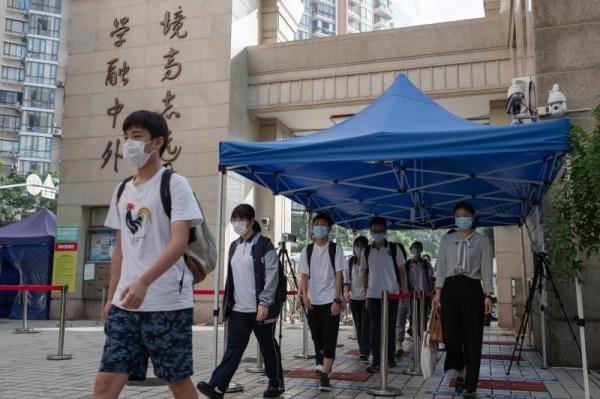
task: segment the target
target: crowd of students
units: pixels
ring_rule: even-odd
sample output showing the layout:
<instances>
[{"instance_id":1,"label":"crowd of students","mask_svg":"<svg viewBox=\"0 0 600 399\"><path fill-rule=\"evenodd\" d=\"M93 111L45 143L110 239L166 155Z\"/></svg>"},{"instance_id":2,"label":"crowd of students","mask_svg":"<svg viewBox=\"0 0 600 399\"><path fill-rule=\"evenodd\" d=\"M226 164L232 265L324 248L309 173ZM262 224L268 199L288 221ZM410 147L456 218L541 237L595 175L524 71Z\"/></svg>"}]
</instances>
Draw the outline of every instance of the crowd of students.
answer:
<instances>
[{"instance_id":1,"label":"crowd of students","mask_svg":"<svg viewBox=\"0 0 600 399\"><path fill-rule=\"evenodd\" d=\"M163 115L147 111L135 111L123 123L124 136L123 156L138 172L115 189L105 225L116 230L116 245L112 256L108 300L104 311L106 340L93 395L94 399L117 398L127 380L145 380L149 358L156 376L166 381L175 398L198 398L197 389L209 398L222 399L239 365L252 333L256 336L262 354L269 383L263 394L265 398L280 397L285 391L281 350L275 338L277 319L286 296L279 260L271 240L262 235L254 209L243 203L233 210L230 220L233 231L240 237L229 247L222 317L229 323L226 348L221 361L209 380L193 385L192 332L193 299L192 274L187 268L183 257L190 238L190 228L205 219L189 184L183 176L173 173L167 188L171 202L165 207L162 181L166 171L159 159L168 144L169 131ZM317 214L312 221L312 242L303 249L298 267L299 274L298 303L305 309L315 352L315 372L320 374L320 391L332 391L330 376L334 364L342 306L349 303L354 322L361 360L370 362L367 373L380 372L381 304L383 291L393 294L416 293L409 299L395 296L388 298L388 366L396 367L396 355L402 355L402 343L412 300L431 302L432 309L441 304L446 352L445 370L455 369L458 373L457 390L469 398L473 396L477 385L483 329L483 314L491 310L492 277L490 244L486 237L473 231L475 211L470 204L461 203L454 209L458 231L443 237L438 256L435 281L431 263L419 241L410 245L410 258L402 245L387 240L387 221L379 216L371 220L370 241L363 235L355 239L351 259L345 260L343 248L329 239L333 221L326 213ZM436 288L432 301L425 294ZM420 329L411 323L412 335Z\"/></svg>"}]
</instances>

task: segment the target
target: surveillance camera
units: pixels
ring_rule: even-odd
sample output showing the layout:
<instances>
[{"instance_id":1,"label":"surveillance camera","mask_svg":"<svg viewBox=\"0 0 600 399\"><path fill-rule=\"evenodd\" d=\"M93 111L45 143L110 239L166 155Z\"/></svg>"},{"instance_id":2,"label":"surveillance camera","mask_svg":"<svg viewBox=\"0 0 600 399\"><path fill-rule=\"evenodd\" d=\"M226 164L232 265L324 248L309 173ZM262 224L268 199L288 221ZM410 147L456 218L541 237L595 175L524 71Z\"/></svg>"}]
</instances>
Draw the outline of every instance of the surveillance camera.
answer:
<instances>
[{"instance_id":1,"label":"surveillance camera","mask_svg":"<svg viewBox=\"0 0 600 399\"><path fill-rule=\"evenodd\" d=\"M507 95L507 99L506 112L511 115L517 115L521 113L522 104L525 97L521 83L523 82L518 78L514 78L511 86L508 90Z\"/></svg>"},{"instance_id":2,"label":"surveillance camera","mask_svg":"<svg viewBox=\"0 0 600 399\"><path fill-rule=\"evenodd\" d=\"M559 90L559 85L554 83L552 90L549 91L548 103L548 107L549 111L552 115L556 117L564 115L568 110L567 105L567 100L565 95Z\"/></svg>"}]
</instances>

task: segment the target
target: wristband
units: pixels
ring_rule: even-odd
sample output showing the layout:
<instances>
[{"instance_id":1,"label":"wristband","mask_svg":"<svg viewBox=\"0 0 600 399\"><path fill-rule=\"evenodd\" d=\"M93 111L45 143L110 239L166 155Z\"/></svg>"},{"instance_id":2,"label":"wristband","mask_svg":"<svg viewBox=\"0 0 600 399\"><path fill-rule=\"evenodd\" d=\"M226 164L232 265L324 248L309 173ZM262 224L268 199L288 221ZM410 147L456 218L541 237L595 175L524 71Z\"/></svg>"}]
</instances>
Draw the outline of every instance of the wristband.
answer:
<instances>
[{"instance_id":1,"label":"wristband","mask_svg":"<svg viewBox=\"0 0 600 399\"><path fill-rule=\"evenodd\" d=\"M339 305L343 304L342 303L342 300L340 298L336 298L332 301L335 303Z\"/></svg>"}]
</instances>

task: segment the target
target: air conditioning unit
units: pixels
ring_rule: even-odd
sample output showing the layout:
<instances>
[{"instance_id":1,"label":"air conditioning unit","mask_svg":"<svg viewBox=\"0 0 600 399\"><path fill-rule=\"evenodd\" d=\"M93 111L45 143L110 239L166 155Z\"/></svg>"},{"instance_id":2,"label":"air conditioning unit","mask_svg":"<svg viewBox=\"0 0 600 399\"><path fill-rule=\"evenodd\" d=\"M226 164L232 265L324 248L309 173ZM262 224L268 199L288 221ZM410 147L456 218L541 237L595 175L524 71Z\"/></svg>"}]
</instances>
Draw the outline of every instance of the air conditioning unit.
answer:
<instances>
[{"instance_id":1,"label":"air conditioning unit","mask_svg":"<svg viewBox=\"0 0 600 399\"><path fill-rule=\"evenodd\" d=\"M65 88L65 83L62 81L57 81L56 84L57 88Z\"/></svg>"},{"instance_id":2,"label":"air conditioning unit","mask_svg":"<svg viewBox=\"0 0 600 399\"><path fill-rule=\"evenodd\" d=\"M63 132L61 127L53 127L52 130L52 134L55 136L62 136L62 134Z\"/></svg>"}]
</instances>

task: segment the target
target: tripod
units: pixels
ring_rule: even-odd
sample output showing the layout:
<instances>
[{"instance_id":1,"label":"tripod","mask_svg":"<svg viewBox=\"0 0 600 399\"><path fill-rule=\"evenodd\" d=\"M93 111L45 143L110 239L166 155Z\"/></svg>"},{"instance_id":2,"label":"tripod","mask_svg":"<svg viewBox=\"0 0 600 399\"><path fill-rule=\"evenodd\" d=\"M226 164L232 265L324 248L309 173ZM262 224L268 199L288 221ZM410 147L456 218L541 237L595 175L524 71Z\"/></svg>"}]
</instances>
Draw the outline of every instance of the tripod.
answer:
<instances>
[{"instance_id":1,"label":"tripod","mask_svg":"<svg viewBox=\"0 0 600 399\"><path fill-rule=\"evenodd\" d=\"M511 368L518 350L517 365L521 355L528 325L531 317L531 313L534 295L537 289L541 299L543 291L543 283L544 279L550 282L563 315L567 323L573 339L580 353L582 351L577 340L575 332L568 317L567 313L553 278L550 271L547 255L545 252L534 252L534 274L532 284L526 302L524 314L521 319L521 323L513 350L509 366L506 375L510 375ZM544 303L540 303L540 310L544 310Z\"/></svg>"}]
</instances>

